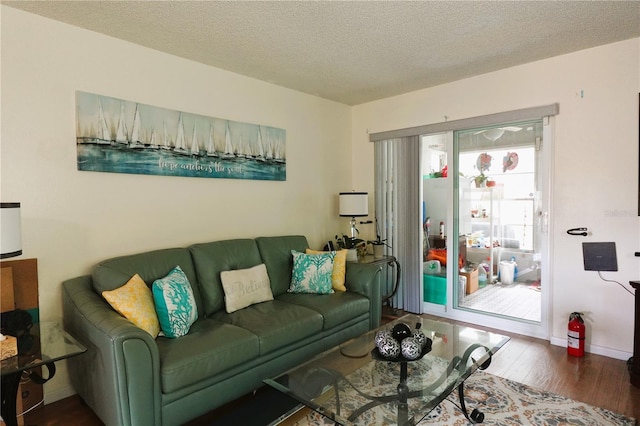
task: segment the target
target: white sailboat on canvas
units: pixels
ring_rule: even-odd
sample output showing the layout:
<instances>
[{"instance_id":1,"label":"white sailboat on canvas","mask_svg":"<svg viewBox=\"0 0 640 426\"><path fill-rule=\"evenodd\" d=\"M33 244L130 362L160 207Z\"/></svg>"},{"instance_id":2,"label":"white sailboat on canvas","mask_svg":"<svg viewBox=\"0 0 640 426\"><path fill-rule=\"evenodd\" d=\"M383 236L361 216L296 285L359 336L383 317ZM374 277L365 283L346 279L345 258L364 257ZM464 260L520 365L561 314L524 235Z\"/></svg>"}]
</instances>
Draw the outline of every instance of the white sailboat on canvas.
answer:
<instances>
[{"instance_id":1,"label":"white sailboat on canvas","mask_svg":"<svg viewBox=\"0 0 640 426\"><path fill-rule=\"evenodd\" d=\"M206 150L206 155L210 157L218 157L218 155L215 149L215 146L213 132L213 126L211 123L210 128L209 138Z\"/></svg>"},{"instance_id":2,"label":"white sailboat on canvas","mask_svg":"<svg viewBox=\"0 0 640 426\"><path fill-rule=\"evenodd\" d=\"M185 141L184 131L183 118L182 113L180 113L177 134L176 138L174 151L183 154L187 154L188 152L186 148Z\"/></svg>"},{"instance_id":3,"label":"white sailboat on canvas","mask_svg":"<svg viewBox=\"0 0 640 426\"><path fill-rule=\"evenodd\" d=\"M167 125L166 127L166 122L163 122L163 143L160 147L161 149L166 150L170 150L171 146L168 134Z\"/></svg>"},{"instance_id":4,"label":"white sailboat on canvas","mask_svg":"<svg viewBox=\"0 0 640 426\"><path fill-rule=\"evenodd\" d=\"M284 147L279 141L275 143L274 152L274 161L278 163L286 163Z\"/></svg>"},{"instance_id":5,"label":"white sailboat on canvas","mask_svg":"<svg viewBox=\"0 0 640 426\"><path fill-rule=\"evenodd\" d=\"M229 127L228 120L226 125L225 144L225 151L223 155L221 156L224 158L235 158L235 155L233 146L231 140L231 135Z\"/></svg>"},{"instance_id":6,"label":"white sailboat on canvas","mask_svg":"<svg viewBox=\"0 0 640 426\"><path fill-rule=\"evenodd\" d=\"M260 126L258 126L257 143L256 142L257 148L257 153L255 159L260 162L264 162L265 160L263 144Z\"/></svg>"},{"instance_id":7,"label":"white sailboat on canvas","mask_svg":"<svg viewBox=\"0 0 640 426\"><path fill-rule=\"evenodd\" d=\"M243 142L242 135L239 136L238 146L237 150L236 155L238 158L244 158L246 157L245 148Z\"/></svg>"},{"instance_id":8,"label":"white sailboat on canvas","mask_svg":"<svg viewBox=\"0 0 640 426\"><path fill-rule=\"evenodd\" d=\"M128 144L128 135L126 123L125 110L124 102L120 102L120 112L118 124L116 134L115 142L122 144Z\"/></svg>"},{"instance_id":9,"label":"white sailboat on canvas","mask_svg":"<svg viewBox=\"0 0 640 426\"><path fill-rule=\"evenodd\" d=\"M141 126L140 115L138 105L137 103L136 106L132 130L129 147L137 149L144 148L144 144L141 143L140 136Z\"/></svg>"},{"instance_id":10,"label":"white sailboat on canvas","mask_svg":"<svg viewBox=\"0 0 640 426\"><path fill-rule=\"evenodd\" d=\"M273 145L273 141L272 141L270 136L268 136L265 151L265 159L269 161L273 160L274 156L273 149L274 149Z\"/></svg>"},{"instance_id":11,"label":"white sailboat on canvas","mask_svg":"<svg viewBox=\"0 0 640 426\"><path fill-rule=\"evenodd\" d=\"M196 126L194 122L194 124L192 137L192 141L190 149L190 154L194 156L199 156L200 154L199 145L197 140L196 131Z\"/></svg>"},{"instance_id":12,"label":"white sailboat on canvas","mask_svg":"<svg viewBox=\"0 0 640 426\"><path fill-rule=\"evenodd\" d=\"M154 149L158 149L159 147L157 141L155 130L152 130L149 148Z\"/></svg>"},{"instance_id":13,"label":"white sailboat on canvas","mask_svg":"<svg viewBox=\"0 0 640 426\"><path fill-rule=\"evenodd\" d=\"M97 131L96 138L95 142L99 144L111 144L111 133L108 126L105 118L102 103L99 99L99 114Z\"/></svg>"}]
</instances>

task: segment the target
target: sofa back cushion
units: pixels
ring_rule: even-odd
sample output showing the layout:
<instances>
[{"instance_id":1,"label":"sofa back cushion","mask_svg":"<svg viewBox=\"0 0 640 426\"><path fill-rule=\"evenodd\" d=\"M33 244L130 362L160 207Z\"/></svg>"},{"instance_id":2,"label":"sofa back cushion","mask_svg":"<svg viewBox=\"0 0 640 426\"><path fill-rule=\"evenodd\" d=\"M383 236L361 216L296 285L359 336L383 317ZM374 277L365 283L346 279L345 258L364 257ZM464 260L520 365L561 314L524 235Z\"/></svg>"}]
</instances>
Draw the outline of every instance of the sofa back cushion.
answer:
<instances>
[{"instance_id":1,"label":"sofa back cushion","mask_svg":"<svg viewBox=\"0 0 640 426\"><path fill-rule=\"evenodd\" d=\"M291 283L293 260L291 249L303 253L308 247L307 237L296 235L291 236L263 237L256 238L256 241L263 263L265 263L269 276L274 297L287 292Z\"/></svg>"},{"instance_id":2,"label":"sofa back cushion","mask_svg":"<svg viewBox=\"0 0 640 426\"><path fill-rule=\"evenodd\" d=\"M139 274L149 288L155 280L163 278L177 266L183 270L191 285L199 314L202 310L202 303L199 284L192 259L188 249L184 248L171 248L118 257L106 260L97 264L92 273L93 286L95 291L100 294L104 291L110 291L125 285L133 275Z\"/></svg>"},{"instance_id":3,"label":"sofa back cushion","mask_svg":"<svg viewBox=\"0 0 640 426\"><path fill-rule=\"evenodd\" d=\"M226 271L251 268L262 263L256 242L252 239L235 239L206 243L196 244L189 247L196 268L202 296L204 312L207 316L225 308L224 293L221 280L221 272Z\"/></svg>"}]
</instances>

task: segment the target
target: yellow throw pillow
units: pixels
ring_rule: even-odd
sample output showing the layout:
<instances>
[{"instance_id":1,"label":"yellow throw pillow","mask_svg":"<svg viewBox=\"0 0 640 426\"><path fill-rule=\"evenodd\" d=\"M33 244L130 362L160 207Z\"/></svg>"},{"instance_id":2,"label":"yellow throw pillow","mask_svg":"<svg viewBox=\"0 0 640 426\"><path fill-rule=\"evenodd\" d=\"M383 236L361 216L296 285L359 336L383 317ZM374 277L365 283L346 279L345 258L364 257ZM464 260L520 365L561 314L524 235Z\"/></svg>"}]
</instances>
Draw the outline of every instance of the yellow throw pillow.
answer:
<instances>
[{"instance_id":1,"label":"yellow throw pillow","mask_svg":"<svg viewBox=\"0 0 640 426\"><path fill-rule=\"evenodd\" d=\"M348 250L344 249L335 252L334 263L332 275L332 288L337 291L346 291L345 281L346 269L346 259ZM322 254L327 252L306 249L305 254Z\"/></svg>"},{"instance_id":2,"label":"yellow throw pillow","mask_svg":"<svg viewBox=\"0 0 640 426\"><path fill-rule=\"evenodd\" d=\"M136 273L126 284L117 289L109 291L103 291L102 295L113 308L119 313L139 327L147 332L154 338L158 336L160 329L159 321L155 309L152 293L140 276Z\"/></svg>"}]
</instances>

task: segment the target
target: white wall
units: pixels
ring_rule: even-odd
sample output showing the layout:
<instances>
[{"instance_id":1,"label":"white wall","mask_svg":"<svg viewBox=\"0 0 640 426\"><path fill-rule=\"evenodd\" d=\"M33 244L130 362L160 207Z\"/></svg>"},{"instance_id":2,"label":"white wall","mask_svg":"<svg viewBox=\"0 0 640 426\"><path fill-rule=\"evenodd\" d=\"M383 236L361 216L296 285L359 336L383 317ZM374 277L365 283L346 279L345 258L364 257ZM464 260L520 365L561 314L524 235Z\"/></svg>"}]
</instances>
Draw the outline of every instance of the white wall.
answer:
<instances>
[{"instance_id":1,"label":"white wall","mask_svg":"<svg viewBox=\"0 0 640 426\"><path fill-rule=\"evenodd\" d=\"M604 274L606 278L616 280L628 286L628 281L640 279L640 259L634 257L634 252L640 250L640 223L637 215L638 195L638 97L640 90L640 39L632 39L499 71L354 107L352 124L354 152L358 153L353 159L353 181L355 186L373 192L373 144L368 141L368 132L372 133L555 103L559 103L560 113L556 118L552 199L552 285L551 340L555 343L565 342L569 312L586 311L587 347L622 358L632 352L634 307L633 297L616 284L603 282L595 272L584 272L582 265L581 241L616 241L619 271ZM579 226L588 227L592 234L585 238L568 236L565 230Z\"/></svg>"},{"instance_id":2,"label":"white wall","mask_svg":"<svg viewBox=\"0 0 640 426\"><path fill-rule=\"evenodd\" d=\"M325 240L348 229L348 221L337 218L337 192L351 189L350 107L175 57L4 6L1 7L1 200L22 202L23 254L20 258L38 258L40 311L42 320L61 319L61 281L88 272L97 261L114 256L154 249L231 238L304 233L313 247L319 248ZM85 172L76 170L75 114L75 90L94 93L197 114L271 126L286 129L287 182L168 177ZM63 364L56 378L44 386L47 402L72 393Z\"/></svg>"}]
</instances>

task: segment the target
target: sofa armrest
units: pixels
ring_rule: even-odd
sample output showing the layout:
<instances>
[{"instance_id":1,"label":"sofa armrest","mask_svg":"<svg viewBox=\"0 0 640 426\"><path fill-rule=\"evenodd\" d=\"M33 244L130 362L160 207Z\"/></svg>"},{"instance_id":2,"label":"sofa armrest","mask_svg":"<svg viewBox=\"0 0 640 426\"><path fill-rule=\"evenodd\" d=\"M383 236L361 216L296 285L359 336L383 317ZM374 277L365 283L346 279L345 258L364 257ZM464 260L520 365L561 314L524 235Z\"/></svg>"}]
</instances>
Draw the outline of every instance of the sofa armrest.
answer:
<instances>
[{"instance_id":1,"label":"sofa armrest","mask_svg":"<svg viewBox=\"0 0 640 426\"><path fill-rule=\"evenodd\" d=\"M362 295L366 297L370 300L370 330L379 327L382 313L381 282L382 267L378 265L354 263L347 263L346 272L346 286L348 290Z\"/></svg>"},{"instance_id":2,"label":"sofa armrest","mask_svg":"<svg viewBox=\"0 0 640 426\"><path fill-rule=\"evenodd\" d=\"M76 391L101 419L106 425L158 425L162 423L161 414L161 399L160 370L158 349L155 341L148 333L137 327L113 310L104 299L93 290L90 276L82 276L63 282L63 302L64 328L87 348L87 352L75 358L70 369L71 382Z\"/></svg>"}]
</instances>

